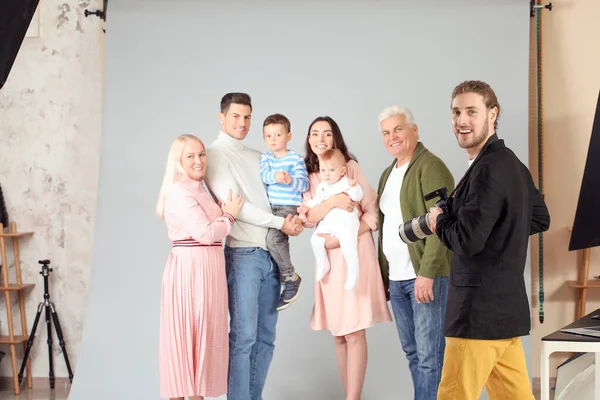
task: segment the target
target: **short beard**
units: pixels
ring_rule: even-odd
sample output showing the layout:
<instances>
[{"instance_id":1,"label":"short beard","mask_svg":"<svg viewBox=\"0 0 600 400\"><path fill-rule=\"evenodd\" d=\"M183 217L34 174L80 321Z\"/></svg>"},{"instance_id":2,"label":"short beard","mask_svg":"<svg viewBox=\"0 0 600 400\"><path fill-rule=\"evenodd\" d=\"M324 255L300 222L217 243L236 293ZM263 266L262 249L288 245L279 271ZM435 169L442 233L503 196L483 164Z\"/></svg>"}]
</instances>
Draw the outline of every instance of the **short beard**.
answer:
<instances>
[{"instance_id":1,"label":"short beard","mask_svg":"<svg viewBox=\"0 0 600 400\"><path fill-rule=\"evenodd\" d=\"M473 136L473 140L471 143L467 143L463 145L462 146L459 139L459 144L461 148L465 148L465 149L478 147L481 144L486 140L489 132L489 122L486 118L485 124L482 128L481 133L478 137ZM457 139L458 140L460 136L458 136Z\"/></svg>"}]
</instances>

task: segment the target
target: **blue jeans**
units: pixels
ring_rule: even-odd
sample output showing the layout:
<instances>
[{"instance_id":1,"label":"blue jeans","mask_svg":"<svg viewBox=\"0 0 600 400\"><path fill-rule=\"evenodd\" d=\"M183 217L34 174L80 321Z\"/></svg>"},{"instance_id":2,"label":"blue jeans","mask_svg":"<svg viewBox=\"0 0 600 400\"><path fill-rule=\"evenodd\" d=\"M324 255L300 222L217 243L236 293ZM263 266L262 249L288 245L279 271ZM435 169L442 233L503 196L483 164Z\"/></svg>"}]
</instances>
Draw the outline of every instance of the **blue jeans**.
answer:
<instances>
[{"instance_id":1,"label":"blue jeans","mask_svg":"<svg viewBox=\"0 0 600 400\"><path fill-rule=\"evenodd\" d=\"M445 346L445 341L443 330L446 307L449 277L435 277L433 287L434 302L417 304L414 295L414 287L415 279L403 281L390 281L389 288L391 304L397 329L403 350L408 360L414 387L414 400L435 400L437 396L437 391L441 376Z\"/></svg>"},{"instance_id":2,"label":"blue jeans","mask_svg":"<svg viewBox=\"0 0 600 400\"><path fill-rule=\"evenodd\" d=\"M227 400L262 400L262 393L273 355L278 315L276 308L280 290L279 270L269 252L257 247L233 248L225 246L225 252L230 320L228 389Z\"/></svg>"}]
</instances>

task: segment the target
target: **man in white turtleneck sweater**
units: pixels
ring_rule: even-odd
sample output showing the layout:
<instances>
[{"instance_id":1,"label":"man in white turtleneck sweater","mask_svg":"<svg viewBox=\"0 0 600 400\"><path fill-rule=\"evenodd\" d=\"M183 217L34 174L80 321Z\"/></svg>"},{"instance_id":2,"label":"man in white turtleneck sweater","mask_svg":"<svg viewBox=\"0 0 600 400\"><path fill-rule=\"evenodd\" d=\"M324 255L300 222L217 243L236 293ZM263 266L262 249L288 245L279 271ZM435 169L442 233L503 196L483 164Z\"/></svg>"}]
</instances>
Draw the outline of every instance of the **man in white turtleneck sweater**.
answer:
<instances>
[{"instance_id":1,"label":"man in white turtleneck sweater","mask_svg":"<svg viewBox=\"0 0 600 400\"><path fill-rule=\"evenodd\" d=\"M250 96L244 93L228 93L221 99L221 112L219 116L221 130L217 139L207 147L207 172L205 180L209 190L217 199L226 199L230 188L233 194L239 193L244 197L245 202L226 240L225 252L230 316L228 392L227 400L260 400L273 354L276 326L278 315L276 308L280 292L280 282L278 268L267 249L266 236L269 228L276 228L289 235L295 236L302 232L302 226L297 217L289 216L285 218L273 215L266 191L260 175L260 152L246 146L243 142L249 131L252 109Z\"/></svg>"}]
</instances>

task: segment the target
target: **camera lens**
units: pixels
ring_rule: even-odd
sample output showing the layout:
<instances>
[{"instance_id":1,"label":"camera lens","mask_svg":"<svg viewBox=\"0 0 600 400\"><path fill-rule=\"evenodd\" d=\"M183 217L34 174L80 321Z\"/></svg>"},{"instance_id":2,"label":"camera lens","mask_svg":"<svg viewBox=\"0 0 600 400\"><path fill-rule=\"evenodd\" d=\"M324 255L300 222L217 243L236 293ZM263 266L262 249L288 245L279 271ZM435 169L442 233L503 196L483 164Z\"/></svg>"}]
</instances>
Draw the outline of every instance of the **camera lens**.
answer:
<instances>
[{"instance_id":1,"label":"camera lens","mask_svg":"<svg viewBox=\"0 0 600 400\"><path fill-rule=\"evenodd\" d=\"M401 239L404 243L409 244L425 238L433 234L430 227L429 222L429 212L427 214L417 217L400 225L398 232Z\"/></svg>"}]
</instances>

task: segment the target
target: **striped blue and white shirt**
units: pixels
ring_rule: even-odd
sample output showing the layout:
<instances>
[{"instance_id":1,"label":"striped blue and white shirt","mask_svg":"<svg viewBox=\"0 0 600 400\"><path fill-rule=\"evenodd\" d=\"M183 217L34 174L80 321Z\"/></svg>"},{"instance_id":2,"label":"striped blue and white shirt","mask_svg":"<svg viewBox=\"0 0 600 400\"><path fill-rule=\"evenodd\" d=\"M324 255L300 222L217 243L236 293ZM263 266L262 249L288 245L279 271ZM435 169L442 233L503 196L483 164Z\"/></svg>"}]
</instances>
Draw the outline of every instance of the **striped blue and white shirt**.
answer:
<instances>
[{"instance_id":1,"label":"striped blue and white shirt","mask_svg":"<svg viewBox=\"0 0 600 400\"><path fill-rule=\"evenodd\" d=\"M278 159L271 150L261 155L260 166L262 180L267 186L267 193L269 200L272 205L289 205L293 206L302 204L302 194L308 190L309 186L308 175L304 158L294 151L289 150L287 155ZM276 182L276 173L279 171L287 171L291 178L291 184L289 185Z\"/></svg>"}]
</instances>

